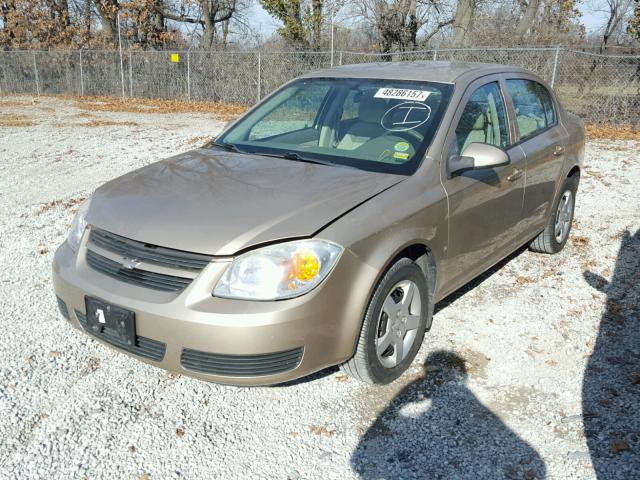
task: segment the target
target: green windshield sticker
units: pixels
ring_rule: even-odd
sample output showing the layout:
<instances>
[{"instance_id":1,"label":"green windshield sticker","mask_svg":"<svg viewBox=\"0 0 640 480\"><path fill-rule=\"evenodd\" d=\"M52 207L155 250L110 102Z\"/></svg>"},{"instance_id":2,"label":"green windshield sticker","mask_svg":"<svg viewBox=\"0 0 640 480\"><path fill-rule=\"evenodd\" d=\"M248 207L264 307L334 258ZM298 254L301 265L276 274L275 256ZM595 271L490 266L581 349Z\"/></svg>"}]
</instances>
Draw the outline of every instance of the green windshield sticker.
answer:
<instances>
[{"instance_id":1,"label":"green windshield sticker","mask_svg":"<svg viewBox=\"0 0 640 480\"><path fill-rule=\"evenodd\" d=\"M394 158L405 160L408 159L409 155L408 153L396 152L393 154Z\"/></svg>"},{"instance_id":2,"label":"green windshield sticker","mask_svg":"<svg viewBox=\"0 0 640 480\"><path fill-rule=\"evenodd\" d=\"M397 152L404 152L408 151L410 147L409 143L405 142L397 142L394 147Z\"/></svg>"}]
</instances>

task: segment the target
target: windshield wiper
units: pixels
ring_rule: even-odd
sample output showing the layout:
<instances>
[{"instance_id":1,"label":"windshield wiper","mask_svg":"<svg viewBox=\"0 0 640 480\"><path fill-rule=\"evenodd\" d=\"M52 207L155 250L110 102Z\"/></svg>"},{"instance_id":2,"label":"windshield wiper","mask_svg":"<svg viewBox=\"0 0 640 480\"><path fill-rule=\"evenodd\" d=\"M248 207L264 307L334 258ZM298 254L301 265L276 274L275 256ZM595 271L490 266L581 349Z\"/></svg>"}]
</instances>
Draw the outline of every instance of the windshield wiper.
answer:
<instances>
[{"instance_id":1,"label":"windshield wiper","mask_svg":"<svg viewBox=\"0 0 640 480\"><path fill-rule=\"evenodd\" d=\"M253 152L254 154L264 156L278 158L284 158L284 159L316 164L332 166L343 166L336 163L313 159L306 157L304 157L295 152L287 152L282 154L278 154L258 152Z\"/></svg>"},{"instance_id":2,"label":"windshield wiper","mask_svg":"<svg viewBox=\"0 0 640 480\"><path fill-rule=\"evenodd\" d=\"M228 151L239 153L246 153L238 149L236 145L229 143L219 143L214 141L210 143L210 145L218 147Z\"/></svg>"}]
</instances>

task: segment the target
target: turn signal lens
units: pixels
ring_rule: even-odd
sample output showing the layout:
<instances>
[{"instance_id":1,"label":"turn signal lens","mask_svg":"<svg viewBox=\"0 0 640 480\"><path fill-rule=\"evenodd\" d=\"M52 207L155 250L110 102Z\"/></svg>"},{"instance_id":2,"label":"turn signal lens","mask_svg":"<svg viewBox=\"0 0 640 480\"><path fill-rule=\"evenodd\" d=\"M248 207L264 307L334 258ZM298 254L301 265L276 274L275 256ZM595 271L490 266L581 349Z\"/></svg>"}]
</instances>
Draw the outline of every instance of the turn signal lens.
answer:
<instances>
[{"instance_id":1,"label":"turn signal lens","mask_svg":"<svg viewBox=\"0 0 640 480\"><path fill-rule=\"evenodd\" d=\"M300 281L305 282L313 280L318 274L320 270L320 261L316 253L310 250L303 250L295 253L292 260L292 277Z\"/></svg>"}]
</instances>

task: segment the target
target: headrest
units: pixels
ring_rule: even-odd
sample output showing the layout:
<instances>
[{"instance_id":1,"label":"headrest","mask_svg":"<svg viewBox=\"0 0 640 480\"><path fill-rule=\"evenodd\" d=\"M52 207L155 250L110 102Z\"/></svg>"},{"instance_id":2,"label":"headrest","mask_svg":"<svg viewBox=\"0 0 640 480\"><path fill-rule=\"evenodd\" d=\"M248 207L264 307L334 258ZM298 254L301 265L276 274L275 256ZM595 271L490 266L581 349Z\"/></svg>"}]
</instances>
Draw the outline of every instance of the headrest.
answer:
<instances>
[{"instance_id":1,"label":"headrest","mask_svg":"<svg viewBox=\"0 0 640 480\"><path fill-rule=\"evenodd\" d=\"M486 119L483 109L479 104L469 102L466 106L459 123L459 127L465 131L476 130L484 130Z\"/></svg>"},{"instance_id":2,"label":"headrest","mask_svg":"<svg viewBox=\"0 0 640 480\"><path fill-rule=\"evenodd\" d=\"M359 102L358 111L358 117L361 122L378 123L381 119L387 109L387 102L383 99L375 98L367 96L363 96Z\"/></svg>"}]
</instances>

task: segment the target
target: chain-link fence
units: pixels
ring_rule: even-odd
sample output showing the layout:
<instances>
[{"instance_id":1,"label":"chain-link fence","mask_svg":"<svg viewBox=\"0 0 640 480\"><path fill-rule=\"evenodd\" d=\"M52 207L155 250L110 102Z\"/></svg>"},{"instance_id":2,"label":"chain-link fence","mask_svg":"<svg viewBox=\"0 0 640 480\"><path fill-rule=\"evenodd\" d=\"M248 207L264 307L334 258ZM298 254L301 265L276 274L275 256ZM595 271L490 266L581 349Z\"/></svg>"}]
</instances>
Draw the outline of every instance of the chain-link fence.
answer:
<instances>
[{"instance_id":1,"label":"chain-link fence","mask_svg":"<svg viewBox=\"0 0 640 480\"><path fill-rule=\"evenodd\" d=\"M165 99L214 100L250 105L285 82L303 73L336 65L386 61L432 60L499 63L520 66L536 72L553 86L566 107L590 122L627 123L640 126L640 55L602 55L557 47L545 48L487 48L443 49L385 54L341 51L329 52L246 52L188 51L116 51L94 50L66 51L0 51L0 93L15 93L101 95Z\"/></svg>"}]
</instances>

